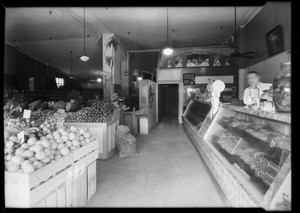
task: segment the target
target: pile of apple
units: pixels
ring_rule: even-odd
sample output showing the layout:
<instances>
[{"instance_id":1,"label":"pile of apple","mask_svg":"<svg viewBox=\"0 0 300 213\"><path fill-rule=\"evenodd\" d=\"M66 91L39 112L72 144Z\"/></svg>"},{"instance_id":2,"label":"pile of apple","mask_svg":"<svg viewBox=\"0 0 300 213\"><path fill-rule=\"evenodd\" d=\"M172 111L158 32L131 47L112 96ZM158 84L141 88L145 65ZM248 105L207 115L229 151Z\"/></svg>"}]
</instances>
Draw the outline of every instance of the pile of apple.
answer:
<instances>
[{"instance_id":1,"label":"pile of apple","mask_svg":"<svg viewBox=\"0 0 300 213\"><path fill-rule=\"evenodd\" d=\"M69 129L61 128L54 131L44 136L39 137L38 132L34 133L30 133L26 134L25 140L22 144L20 139L18 138L16 134L10 133L5 132L5 165L6 171L12 172L29 173L39 169L48 164L52 162L60 159L64 156L81 147L97 139L96 137L88 132L85 128L77 128L72 125Z\"/></svg>"}]
</instances>

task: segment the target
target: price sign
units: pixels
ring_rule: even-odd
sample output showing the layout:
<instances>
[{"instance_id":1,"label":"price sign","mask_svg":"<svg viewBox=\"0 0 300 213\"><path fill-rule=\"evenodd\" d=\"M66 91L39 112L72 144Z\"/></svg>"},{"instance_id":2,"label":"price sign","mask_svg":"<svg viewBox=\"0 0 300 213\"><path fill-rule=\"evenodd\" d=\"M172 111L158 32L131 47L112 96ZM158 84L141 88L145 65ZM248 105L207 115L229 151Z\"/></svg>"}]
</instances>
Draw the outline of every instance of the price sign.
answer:
<instances>
[{"instance_id":1,"label":"price sign","mask_svg":"<svg viewBox=\"0 0 300 213\"><path fill-rule=\"evenodd\" d=\"M23 113L23 117L29 119L30 119L31 114L31 110L28 110L24 109Z\"/></svg>"},{"instance_id":2,"label":"price sign","mask_svg":"<svg viewBox=\"0 0 300 213\"><path fill-rule=\"evenodd\" d=\"M58 120L57 125L58 130L60 128L64 128L64 122L63 121L59 121Z\"/></svg>"},{"instance_id":3,"label":"price sign","mask_svg":"<svg viewBox=\"0 0 300 213\"><path fill-rule=\"evenodd\" d=\"M183 74L183 84L186 85L195 85L195 73L185 73L187 74Z\"/></svg>"},{"instance_id":4,"label":"price sign","mask_svg":"<svg viewBox=\"0 0 300 213\"><path fill-rule=\"evenodd\" d=\"M23 143L25 140L25 135L24 131L22 131L18 134L18 138L22 141L19 143Z\"/></svg>"},{"instance_id":5,"label":"price sign","mask_svg":"<svg viewBox=\"0 0 300 213\"><path fill-rule=\"evenodd\" d=\"M61 114L65 113L65 110L63 109L58 109L58 113L62 113Z\"/></svg>"}]
</instances>

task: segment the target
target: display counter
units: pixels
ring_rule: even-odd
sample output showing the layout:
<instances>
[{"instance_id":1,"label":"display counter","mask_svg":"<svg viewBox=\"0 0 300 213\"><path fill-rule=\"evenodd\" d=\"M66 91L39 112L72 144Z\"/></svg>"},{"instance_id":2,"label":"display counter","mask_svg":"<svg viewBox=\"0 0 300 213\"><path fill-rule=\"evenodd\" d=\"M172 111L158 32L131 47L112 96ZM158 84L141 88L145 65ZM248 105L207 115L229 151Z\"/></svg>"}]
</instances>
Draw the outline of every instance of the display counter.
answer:
<instances>
[{"instance_id":1,"label":"display counter","mask_svg":"<svg viewBox=\"0 0 300 213\"><path fill-rule=\"evenodd\" d=\"M231 206L238 207L262 207L266 209L276 209L285 210L290 208L290 196L285 196L290 192L280 193L283 195L276 195L282 185L290 175L291 169L291 138L290 114L286 113L271 113L247 108L239 106L227 105L220 107L216 115L212 120L207 117L204 119L199 115L209 114L199 106L197 110L203 111L195 113L195 103L191 102L185 112L184 121L184 128L193 143L203 158L216 182ZM195 128L198 122L204 121L200 128ZM277 200L278 205L274 205L274 196ZM188 119L188 115L195 117Z\"/></svg>"},{"instance_id":2,"label":"display counter","mask_svg":"<svg viewBox=\"0 0 300 213\"><path fill-rule=\"evenodd\" d=\"M206 117L210 110L211 106L209 102L200 101L196 100L191 100L188 105L185 111L184 110L183 119L186 123L187 122L194 131L199 131L199 130L203 123Z\"/></svg>"}]
</instances>

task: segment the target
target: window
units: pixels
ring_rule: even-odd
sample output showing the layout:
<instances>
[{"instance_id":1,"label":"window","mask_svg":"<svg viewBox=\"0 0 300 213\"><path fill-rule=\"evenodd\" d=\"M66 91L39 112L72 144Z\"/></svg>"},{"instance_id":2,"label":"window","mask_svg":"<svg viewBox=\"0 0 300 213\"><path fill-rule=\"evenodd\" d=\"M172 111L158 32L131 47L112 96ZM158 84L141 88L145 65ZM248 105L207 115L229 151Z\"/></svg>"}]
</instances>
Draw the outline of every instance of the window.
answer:
<instances>
[{"instance_id":1,"label":"window","mask_svg":"<svg viewBox=\"0 0 300 213\"><path fill-rule=\"evenodd\" d=\"M60 86L64 86L64 78L55 78L57 86L58 89Z\"/></svg>"}]
</instances>

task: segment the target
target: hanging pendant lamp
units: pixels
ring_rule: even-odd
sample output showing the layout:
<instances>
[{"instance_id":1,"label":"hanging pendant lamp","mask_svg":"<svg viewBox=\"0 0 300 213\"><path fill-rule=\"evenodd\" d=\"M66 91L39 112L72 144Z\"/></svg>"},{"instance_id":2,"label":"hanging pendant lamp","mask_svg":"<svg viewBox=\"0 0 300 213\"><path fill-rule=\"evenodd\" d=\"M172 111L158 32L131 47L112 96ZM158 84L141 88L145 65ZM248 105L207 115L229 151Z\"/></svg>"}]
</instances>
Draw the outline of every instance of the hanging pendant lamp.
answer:
<instances>
[{"instance_id":1,"label":"hanging pendant lamp","mask_svg":"<svg viewBox=\"0 0 300 213\"><path fill-rule=\"evenodd\" d=\"M74 77L72 73L72 51L70 51L70 58L71 64L70 62L71 66L71 72L70 79L74 79Z\"/></svg>"},{"instance_id":2,"label":"hanging pendant lamp","mask_svg":"<svg viewBox=\"0 0 300 213\"><path fill-rule=\"evenodd\" d=\"M168 6L167 9L167 46L163 51L164 54L167 55L171 55L173 53L173 49L170 47L169 46L169 30L168 15Z\"/></svg>"},{"instance_id":3,"label":"hanging pendant lamp","mask_svg":"<svg viewBox=\"0 0 300 213\"><path fill-rule=\"evenodd\" d=\"M85 7L84 9L84 55L80 57L81 60L85 62L89 60L89 58L86 54L85 41Z\"/></svg>"}]
</instances>

